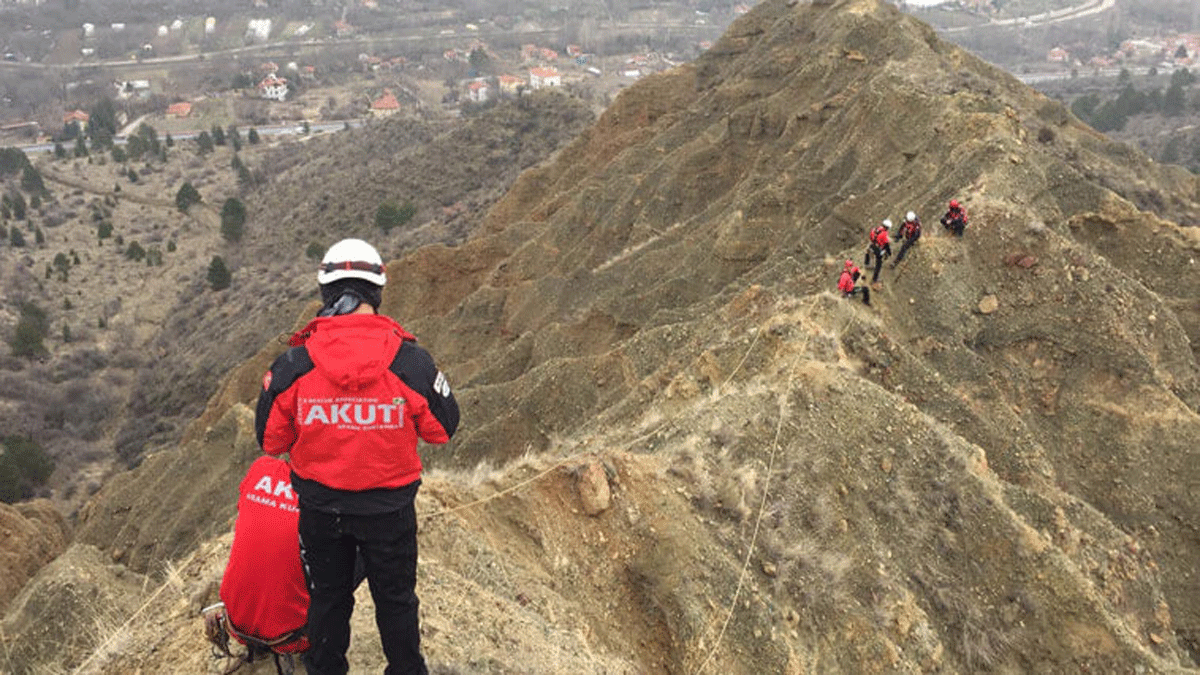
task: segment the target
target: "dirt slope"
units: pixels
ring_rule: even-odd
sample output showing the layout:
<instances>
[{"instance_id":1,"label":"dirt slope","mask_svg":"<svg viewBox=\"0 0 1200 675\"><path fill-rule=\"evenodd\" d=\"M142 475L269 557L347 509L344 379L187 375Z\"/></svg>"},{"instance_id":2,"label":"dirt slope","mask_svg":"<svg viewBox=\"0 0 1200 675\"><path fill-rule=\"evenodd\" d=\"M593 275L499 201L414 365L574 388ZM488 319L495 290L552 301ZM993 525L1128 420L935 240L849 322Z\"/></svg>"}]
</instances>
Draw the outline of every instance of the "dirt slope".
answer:
<instances>
[{"instance_id":1,"label":"dirt slope","mask_svg":"<svg viewBox=\"0 0 1200 675\"><path fill-rule=\"evenodd\" d=\"M1195 178L1105 140L1017 81L939 40L926 26L870 0L814 5L769 1L755 7L697 62L638 83L554 160L525 172L469 241L455 248L432 246L390 263L385 308L430 347L456 386L465 421L453 444L424 453L430 469L419 502L425 650L437 673L1194 672L1200 611L1195 595L1200 431L1198 223L1200 187ZM228 544L217 515L233 505L221 480L200 479L196 465L235 475L250 461L249 410L262 368L280 346L273 344L231 373L183 452L162 452L95 498L78 538L151 574L140 608L164 623L130 622L133 644L100 637L54 662L81 672L205 672L195 611L212 599ZM858 258L868 225L911 209L923 215L927 234L899 270L886 269L870 309L831 293L842 258ZM156 505L145 496L167 476L193 477L185 499L218 504L193 520L174 498ZM365 673L382 665L362 595L351 670ZM9 653L31 654L27 603L19 597L2 625ZM940 233L935 220L949 197L965 199L973 223L961 241ZM593 515L586 497L606 488L612 501ZM21 597L54 583L48 570Z\"/></svg>"}]
</instances>

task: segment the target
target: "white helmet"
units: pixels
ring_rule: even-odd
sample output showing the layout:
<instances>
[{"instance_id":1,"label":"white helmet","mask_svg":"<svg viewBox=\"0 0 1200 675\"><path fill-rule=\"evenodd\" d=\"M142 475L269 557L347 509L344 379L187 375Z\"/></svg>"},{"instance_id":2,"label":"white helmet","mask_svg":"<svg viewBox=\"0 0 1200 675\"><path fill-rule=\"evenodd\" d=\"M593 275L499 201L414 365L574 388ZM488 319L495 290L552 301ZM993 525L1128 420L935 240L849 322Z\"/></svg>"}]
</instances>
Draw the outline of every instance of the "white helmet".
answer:
<instances>
[{"instance_id":1,"label":"white helmet","mask_svg":"<svg viewBox=\"0 0 1200 675\"><path fill-rule=\"evenodd\" d=\"M916 213L912 211L908 211L906 215L906 220L911 222L916 220L917 218Z\"/></svg>"},{"instance_id":2,"label":"white helmet","mask_svg":"<svg viewBox=\"0 0 1200 675\"><path fill-rule=\"evenodd\" d=\"M379 254L375 248L363 240L350 238L342 240L330 247L324 256L318 271L318 283L324 285L343 278L356 278L365 280L382 287L386 284L385 267Z\"/></svg>"},{"instance_id":3,"label":"white helmet","mask_svg":"<svg viewBox=\"0 0 1200 675\"><path fill-rule=\"evenodd\" d=\"M882 226L886 229L890 229L892 226L892 221L889 219L884 219L882 222Z\"/></svg>"}]
</instances>

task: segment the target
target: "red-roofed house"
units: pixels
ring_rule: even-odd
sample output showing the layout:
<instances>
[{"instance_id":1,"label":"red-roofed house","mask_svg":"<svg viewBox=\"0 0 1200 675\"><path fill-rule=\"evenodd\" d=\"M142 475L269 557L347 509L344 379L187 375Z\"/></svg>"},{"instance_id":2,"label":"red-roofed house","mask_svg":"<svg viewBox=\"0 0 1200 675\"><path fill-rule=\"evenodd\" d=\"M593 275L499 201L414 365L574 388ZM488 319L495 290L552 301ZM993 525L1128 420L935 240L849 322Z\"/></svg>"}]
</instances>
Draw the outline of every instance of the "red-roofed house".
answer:
<instances>
[{"instance_id":1,"label":"red-roofed house","mask_svg":"<svg viewBox=\"0 0 1200 675\"><path fill-rule=\"evenodd\" d=\"M487 102L489 95L489 89L487 83L482 80L475 80L467 85L467 97L473 102L480 103Z\"/></svg>"},{"instance_id":2,"label":"red-roofed house","mask_svg":"<svg viewBox=\"0 0 1200 675\"><path fill-rule=\"evenodd\" d=\"M81 131L87 129L89 118L88 113L77 109L68 113L63 116L63 122L64 126L68 125L74 122L78 123L79 128Z\"/></svg>"},{"instance_id":3,"label":"red-roofed house","mask_svg":"<svg viewBox=\"0 0 1200 675\"><path fill-rule=\"evenodd\" d=\"M539 67L530 69L530 84L533 89L539 89L545 87L558 87L562 85L561 75L555 68L543 67Z\"/></svg>"},{"instance_id":4,"label":"red-roofed house","mask_svg":"<svg viewBox=\"0 0 1200 675\"><path fill-rule=\"evenodd\" d=\"M501 92L508 94L516 94L518 90L525 82L522 78L505 74L497 77L499 88Z\"/></svg>"},{"instance_id":5,"label":"red-roofed house","mask_svg":"<svg viewBox=\"0 0 1200 675\"><path fill-rule=\"evenodd\" d=\"M1048 51L1047 60L1051 62L1066 63L1069 59L1069 53L1064 49L1060 47L1056 47Z\"/></svg>"},{"instance_id":6,"label":"red-roofed house","mask_svg":"<svg viewBox=\"0 0 1200 675\"><path fill-rule=\"evenodd\" d=\"M259 94L261 98L280 101L285 101L288 93L287 79L278 77L274 75L268 75L262 80L258 86Z\"/></svg>"},{"instance_id":7,"label":"red-roofed house","mask_svg":"<svg viewBox=\"0 0 1200 675\"><path fill-rule=\"evenodd\" d=\"M370 105L370 114L375 117L387 117L394 114L400 110L400 104L394 95L389 90L385 90L384 94Z\"/></svg>"},{"instance_id":8,"label":"red-roofed house","mask_svg":"<svg viewBox=\"0 0 1200 675\"><path fill-rule=\"evenodd\" d=\"M181 118L189 116L192 110L192 103L184 101L171 104L166 111L166 116L169 118Z\"/></svg>"}]
</instances>

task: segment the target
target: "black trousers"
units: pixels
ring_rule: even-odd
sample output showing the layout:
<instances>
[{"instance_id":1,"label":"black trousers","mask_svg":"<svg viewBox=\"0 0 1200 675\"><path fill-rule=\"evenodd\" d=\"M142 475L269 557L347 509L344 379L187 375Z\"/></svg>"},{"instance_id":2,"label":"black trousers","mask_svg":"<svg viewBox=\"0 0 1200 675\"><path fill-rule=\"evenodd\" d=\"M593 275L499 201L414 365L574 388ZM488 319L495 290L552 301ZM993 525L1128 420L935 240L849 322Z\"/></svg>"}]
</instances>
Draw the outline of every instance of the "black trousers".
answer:
<instances>
[{"instance_id":1,"label":"black trousers","mask_svg":"<svg viewBox=\"0 0 1200 675\"><path fill-rule=\"evenodd\" d=\"M303 658L308 675L346 675L349 669L346 653L350 642L350 619L354 608L355 558L360 554L374 603L376 623L388 665L384 675L428 675L420 650L419 603L415 590L417 559L416 521L415 505L411 504L400 511L376 515L335 515L302 506L299 523L301 554L310 595L307 630L311 646Z\"/></svg>"},{"instance_id":2,"label":"black trousers","mask_svg":"<svg viewBox=\"0 0 1200 675\"><path fill-rule=\"evenodd\" d=\"M897 266L904 258L908 249L919 240L920 236L909 239L909 238L904 239L902 244L893 263L893 268Z\"/></svg>"},{"instance_id":3,"label":"black trousers","mask_svg":"<svg viewBox=\"0 0 1200 675\"><path fill-rule=\"evenodd\" d=\"M874 244L869 245L864 260L864 265L870 266L871 257L874 256L876 261L872 276L872 283L878 281L879 274L882 267L884 258L891 255L890 243L881 248Z\"/></svg>"}]
</instances>

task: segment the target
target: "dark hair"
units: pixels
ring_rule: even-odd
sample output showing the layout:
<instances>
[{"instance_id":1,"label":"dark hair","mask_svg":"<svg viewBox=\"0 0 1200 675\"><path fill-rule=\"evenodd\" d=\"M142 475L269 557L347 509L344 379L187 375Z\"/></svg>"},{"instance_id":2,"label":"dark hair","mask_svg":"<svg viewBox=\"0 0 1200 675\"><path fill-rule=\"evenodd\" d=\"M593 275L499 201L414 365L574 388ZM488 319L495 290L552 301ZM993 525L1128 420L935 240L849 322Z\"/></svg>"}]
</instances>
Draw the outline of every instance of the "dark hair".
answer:
<instances>
[{"instance_id":1,"label":"dark hair","mask_svg":"<svg viewBox=\"0 0 1200 675\"><path fill-rule=\"evenodd\" d=\"M320 286L323 303L322 309L318 315L325 316L348 313L357 308L360 303L365 302L370 305L377 311L381 303L382 287L362 279L354 278L342 278ZM349 296L348 300L343 300L343 296Z\"/></svg>"}]
</instances>

